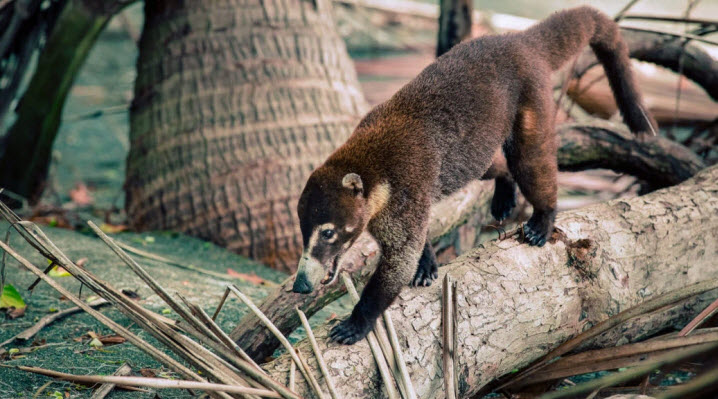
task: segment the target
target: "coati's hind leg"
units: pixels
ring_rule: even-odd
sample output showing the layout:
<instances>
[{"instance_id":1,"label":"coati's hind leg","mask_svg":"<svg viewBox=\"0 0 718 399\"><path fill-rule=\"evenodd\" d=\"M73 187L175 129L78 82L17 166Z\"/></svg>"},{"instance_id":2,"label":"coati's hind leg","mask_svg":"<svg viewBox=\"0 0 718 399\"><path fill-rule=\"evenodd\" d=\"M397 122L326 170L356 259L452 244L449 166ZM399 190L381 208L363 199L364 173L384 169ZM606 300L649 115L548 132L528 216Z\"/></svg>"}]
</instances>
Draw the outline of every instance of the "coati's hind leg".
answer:
<instances>
[{"instance_id":1,"label":"coati's hind leg","mask_svg":"<svg viewBox=\"0 0 718 399\"><path fill-rule=\"evenodd\" d=\"M516 193L516 184L511 178L499 177L495 179L495 189L491 204L491 214L496 220L500 222L509 217L515 207L517 202Z\"/></svg>"},{"instance_id":2,"label":"coati's hind leg","mask_svg":"<svg viewBox=\"0 0 718 399\"><path fill-rule=\"evenodd\" d=\"M509 216L515 207L517 202L516 191L516 185L509 172L506 159L501 148L493 155L492 164L482 177L482 180L495 179L495 189L491 204L491 214L497 221L501 222Z\"/></svg>"},{"instance_id":3,"label":"coati's hind leg","mask_svg":"<svg viewBox=\"0 0 718 399\"><path fill-rule=\"evenodd\" d=\"M523 229L526 241L531 245L543 246L552 232L556 213L557 195L557 145L553 128L553 117L550 111L552 106L550 91L546 91L550 96L544 96L543 100L532 106L523 105L518 113L516 126L512 137L505 146L509 169L516 180L521 191L533 208L533 214Z\"/></svg>"},{"instance_id":4,"label":"coati's hind leg","mask_svg":"<svg viewBox=\"0 0 718 399\"><path fill-rule=\"evenodd\" d=\"M438 263L432 245L427 237L422 253L421 257L419 260L416 272L410 284L412 286L430 286L434 280L438 278Z\"/></svg>"}]
</instances>

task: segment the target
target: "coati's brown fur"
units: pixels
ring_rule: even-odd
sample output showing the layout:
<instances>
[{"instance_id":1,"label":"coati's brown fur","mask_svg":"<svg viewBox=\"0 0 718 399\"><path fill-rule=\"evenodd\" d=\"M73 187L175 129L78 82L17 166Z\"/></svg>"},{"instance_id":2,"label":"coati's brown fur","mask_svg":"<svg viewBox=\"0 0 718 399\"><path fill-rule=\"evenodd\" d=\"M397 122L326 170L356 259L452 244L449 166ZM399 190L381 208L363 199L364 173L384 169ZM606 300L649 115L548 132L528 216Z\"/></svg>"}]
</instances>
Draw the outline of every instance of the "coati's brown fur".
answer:
<instances>
[{"instance_id":1,"label":"coati's brown fur","mask_svg":"<svg viewBox=\"0 0 718 399\"><path fill-rule=\"evenodd\" d=\"M557 202L557 161L551 74L589 44L604 67L625 123L635 133L650 132L655 122L643 111L641 99L631 72L628 51L615 23L605 15L591 7L580 7L557 13L523 32L481 38L459 44L430 65L389 100L373 109L361 122L347 142L334 152L310 177L300 199L298 210L305 248L294 285L295 292L310 292L327 271L326 281L335 279L341 256L363 230L369 230L382 248L381 260L350 317L331 330L331 337L338 342L351 344L364 337L373 326L376 319L393 301L405 284L428 285L437 277L437 263L426 235L430 206L440 198L461 188L469 181L483 177L497 179L491 213L499 220L508 216L515 204L515 184L534 207L533 215L524 227L526 240L532 245L543 245L552 232Z\"/></svg>"}]
</instances>

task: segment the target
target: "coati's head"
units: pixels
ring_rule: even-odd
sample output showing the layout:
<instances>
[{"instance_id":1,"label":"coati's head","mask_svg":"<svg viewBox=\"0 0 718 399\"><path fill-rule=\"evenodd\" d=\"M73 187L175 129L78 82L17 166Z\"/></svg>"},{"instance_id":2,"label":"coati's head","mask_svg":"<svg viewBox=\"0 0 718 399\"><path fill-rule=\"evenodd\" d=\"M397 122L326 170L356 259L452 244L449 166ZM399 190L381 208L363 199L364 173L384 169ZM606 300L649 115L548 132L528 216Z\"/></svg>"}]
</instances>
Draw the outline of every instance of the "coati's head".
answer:
<instances>
[{"instance_id":1,"label":"coati's head","mask_svg":"<svg viewBox=\"0 0 718 399\"><path fill-rule=\"evenodd\" d=\"M335 281L339 273L340 258L359 236L366 226L376 207L376 200L365 194L365 187L359 174L338 172L335 168L324 166L315 171L310 177L300 197L298 205L298 214L304 249L299 262L293 290L298 293L311 293L320 283L329 284Z\"/></svg>"}]
</instances>

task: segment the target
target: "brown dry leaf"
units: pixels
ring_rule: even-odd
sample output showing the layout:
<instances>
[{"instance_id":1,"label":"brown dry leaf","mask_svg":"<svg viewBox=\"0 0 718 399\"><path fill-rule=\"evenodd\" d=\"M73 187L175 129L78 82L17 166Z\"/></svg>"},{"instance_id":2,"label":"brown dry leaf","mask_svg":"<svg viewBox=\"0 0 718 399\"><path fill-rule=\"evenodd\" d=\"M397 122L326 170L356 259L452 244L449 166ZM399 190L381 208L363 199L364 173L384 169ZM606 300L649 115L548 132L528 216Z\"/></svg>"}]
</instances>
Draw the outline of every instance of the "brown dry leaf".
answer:
<instances>
[{"instance_id":1,"label":"brown dry leaf","mask_svg":"<svg viewBox=\"0 0 718 399\"><path fill-rule=\"evenodd\" d=\"M46 215L42 216L36 215L30 217L29 221L39 224L46 225L52 227L56 227L69 229L73 227L67 217L61 214L55 214L53 215Z\"/></svg>"},{"instance_id":2,"label":"brown dry leaf","mask_svg":"<svg viewBox=\"0 0 718 399\"><path fill-rule=\"evenodd\" d=\"M100 229L107 234L113 234L121 232L126 231L129 229L127 225L122 224L118 225L115 225L107 223L103 223L100 225Z\"/></svg>"},{"instance_id":3,"label":"brown dry leaf","mask_svg":"<svg viewBox=\"0 0 718 399\"><path fill-rule=\"evenodd\" d=\"M24 316L26 308L27 307L22 307L24 308L9 308L6 312L6 316L10 318L11 319L15 319Z\"/></svg>"},{"instance_id":4,"label":"brown dry leaf","mask_svg":"<svg viewBox=\"0 0 718 399\"><path fill-rule=\"evenodd\" d=\"M88 188L85 184L80 182L81 183L76 183L74 188L69 191L69 195L73 203L81 206L85 205L89 205L93 203L93 199Z\"/></svg>"},{"instance_id":5,"label":"brown dry leaf","mask_svg":"<svg viewBox=\"0 0 718 399\"><path fill-rule=\"evenodd\" d=\"M258 276L254 273L249 274L237 272L230 268L227 269L227 274L233 277L252 284L259 285L268 285L273 283Z\"/></svg>"},{"instance_id":6,"label":"brown dry leaf","mask_svg":"<svg viewBox=\"0 0 718 399\"><path fill-rule=\"evenodd\" d=\"M113 335L108 335L102 336L98 338L101 343L106 346L110 345L114 345L123 343L127 340L123 337L115 334Z\"/></svg>"},{"instance_id":7,"label":"brown dry leaf","mask_svg":"<svg viewBox=\"0 0 718 399\"><path fill-rule=\"evenodd\" d=\"M147 368L141 368L139 372L143 377L154 378L158 375L156 373L153 369Z\"/></svg>"}]
</instances>

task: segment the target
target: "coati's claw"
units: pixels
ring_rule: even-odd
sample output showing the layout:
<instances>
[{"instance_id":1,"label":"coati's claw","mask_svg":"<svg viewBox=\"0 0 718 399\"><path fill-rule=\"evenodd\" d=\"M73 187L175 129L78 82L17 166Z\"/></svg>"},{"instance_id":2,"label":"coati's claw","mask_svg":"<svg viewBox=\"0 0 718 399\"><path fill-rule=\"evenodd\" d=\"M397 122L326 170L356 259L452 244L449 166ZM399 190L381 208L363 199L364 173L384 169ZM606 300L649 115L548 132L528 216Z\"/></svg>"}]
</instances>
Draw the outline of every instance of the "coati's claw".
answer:
<instances>
[{"instance_id":1,"label":"coati's claw","mask_svg":"<svg viewBox=\"0 0 718 399\"><path fill-rule=\"evenodd\" d=\"M426 287L431 286L434 280L438 278L438 265L434 262L429 261L424 259L421 259L414 277L411 282L409 286L415 287L419 287L423 286Z\"/></svg>"},{"instance_id":2,"label":"coati's claw","mask_svg":"<svg viewBox=\"0 0 718 399\"><path fill-rule=\"evenodd\" d=\"M332 328L329 335L331 340L340 344L351 345L366 337L372 327L367 323L359 323L352 320L352 316Z\"/></svg>"},{"instance_id":3,"label":"coati's claw","mask_svg":"<svg viewBox=\"0 0 718 399\"><path fill-rule=\"evenodd\" d=\"M541 247L545 244L550 233L553 229L553 216L556 213L551 213L547 215L535 214L530 219L523 227L525 242L529 243L529 245Z\"/></svg>"}]
</instances>

